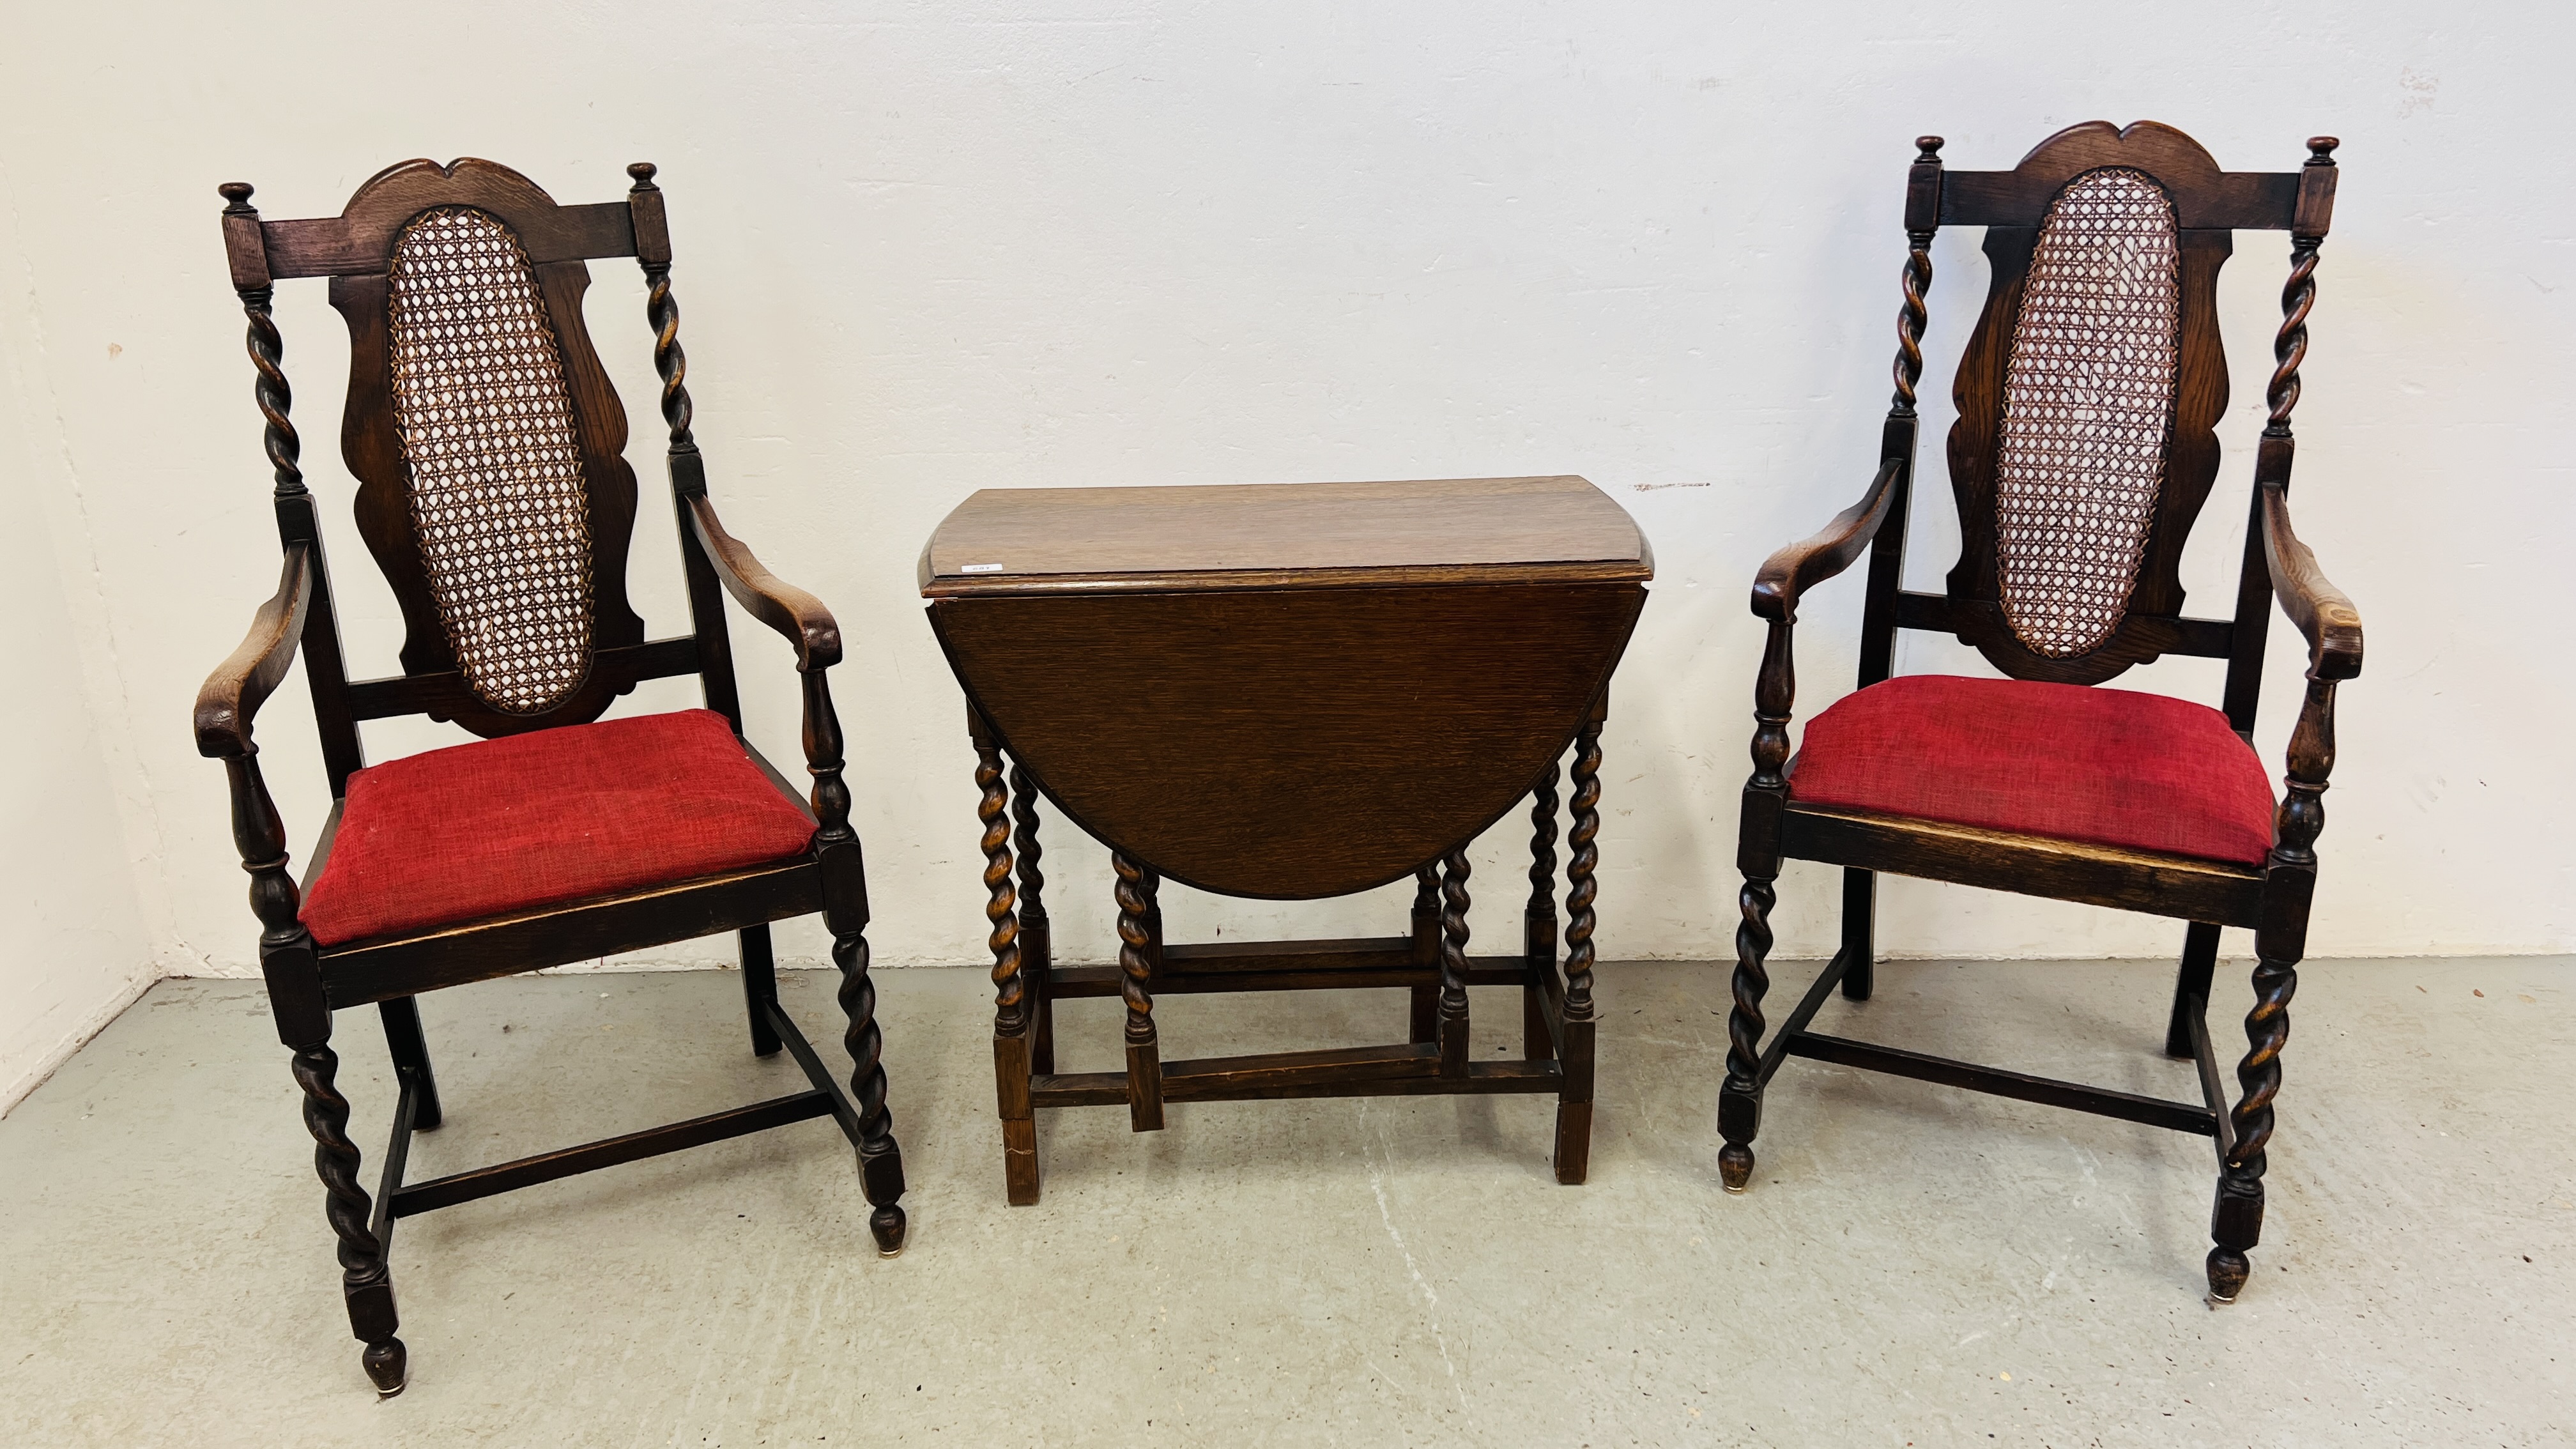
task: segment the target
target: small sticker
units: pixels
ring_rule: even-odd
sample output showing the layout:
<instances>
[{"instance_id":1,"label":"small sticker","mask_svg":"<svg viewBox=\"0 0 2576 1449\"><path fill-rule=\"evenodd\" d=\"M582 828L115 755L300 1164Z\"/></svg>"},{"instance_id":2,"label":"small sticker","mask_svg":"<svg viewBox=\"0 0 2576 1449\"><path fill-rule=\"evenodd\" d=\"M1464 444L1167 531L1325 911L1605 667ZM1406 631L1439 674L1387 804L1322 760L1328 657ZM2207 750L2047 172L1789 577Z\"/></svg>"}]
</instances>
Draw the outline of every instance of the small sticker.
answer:
<instances>
[{"instance_id":1,"label":"small sticker","mask_svg":"<svg viewBox=\"0 0 2576 1449\"><path fill-rule=\"evenodd\" d=\"M968 574L995 573L1004 571L1004 565L999 563L962 564L960 572Z\"/></svg>"}]
</instances>

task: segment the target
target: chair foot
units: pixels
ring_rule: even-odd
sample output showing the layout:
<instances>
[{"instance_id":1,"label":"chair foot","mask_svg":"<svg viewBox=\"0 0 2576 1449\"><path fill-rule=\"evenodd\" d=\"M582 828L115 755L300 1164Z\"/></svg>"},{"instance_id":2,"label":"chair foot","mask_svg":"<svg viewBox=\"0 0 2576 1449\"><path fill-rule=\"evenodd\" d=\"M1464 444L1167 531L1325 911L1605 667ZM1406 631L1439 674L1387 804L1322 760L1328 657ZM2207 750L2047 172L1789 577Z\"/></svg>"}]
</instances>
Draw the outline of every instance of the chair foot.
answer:
<instances>
[{"instance_id":1,"label":"chair foot","mask_svg":"<svg viewBox=\"0 0 2576 1449\"><path fill-rule=\"evenodd\" d=\"M1719 1160L1722 1187L1727 1193L1741 1195L1747 1191L1755 1163L1755 1156L1748 1144L1731 1142L1721 1149Z\"/></svg>"},{"instance_id":2,"label":"chair foot","mask_svg":"<svg viewBox=\"0 0 2576 1449\"><path fill-rule=\"evenodd\" d=\"M397 1336L368 1344L362 1356L363 1367L382 1399L399 1395L407 1385L407 1348Z\"/></svg>"},{"instance_id":3,"label":"chair foot","mask_svg":"<svg viewBox=\"0 0 2576 1449\"><path fill-rule=\"evenodd\" d=\"M1732 978L1733 1005L1728 1020L1727 1077L1718 1096L1717 1128L1726 1142L1719 1155L1722 1187L1730 1194L1741 1194L1748 1189L1756 1160L1750 1144L1759 1134L1763 1086L1759 1076L1761 1039L1766 1024L1759 1008L1768 983L1765 961L1775 939L1766 919L1776 900L1771 875L1747 874L1739 899L1742 920L1734 937L1738 955Z\"/></svg>"},{"instance_id":4,"label":"chair foot","mask_svg":"<svg viewBox=\"0 0 2576 1449\"><path fill-rule=\"evenodd\" d=\"M899 1255L905 1245L907 1230L907 1214L898 1206L890 1204L876 1209L870 1216L870 1230L881 1258L892 1258Z\"/></svg>"},{"instance_id":5,"label":"chair foot","mask_svg":"<svg viewBox=\"0 0 2576 1449\"><path fill-rule=\"evenodd\" d=\"M2243 1252L2223 1247L2213 1248L2207 1259L2206 1268L2209 1286L2208 1301L2214 1307L2229 1305L2236 1301L2250 1275L2250 1262Z\"/></svg>"}]
</instances>

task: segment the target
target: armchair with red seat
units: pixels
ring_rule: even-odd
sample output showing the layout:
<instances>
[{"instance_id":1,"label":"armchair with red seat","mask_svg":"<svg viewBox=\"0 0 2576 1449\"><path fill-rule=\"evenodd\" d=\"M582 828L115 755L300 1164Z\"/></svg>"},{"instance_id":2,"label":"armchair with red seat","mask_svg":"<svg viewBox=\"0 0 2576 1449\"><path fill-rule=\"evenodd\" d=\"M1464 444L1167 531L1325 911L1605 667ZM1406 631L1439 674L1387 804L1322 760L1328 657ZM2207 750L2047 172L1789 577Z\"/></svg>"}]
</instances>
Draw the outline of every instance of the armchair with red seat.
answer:
<instances>
[{"instance_id":1,"label":"armchair with red seat","mask_svg":"<svg viewBox=\"0 0 2576 1449\"><path fill-rule=\"evenodd\" d=\"M2291 416L2336 173L2327 137L2294 173L2226 173L2188 136L2148 121L2121 130L2096 121L2051 136L2010 172L1946 173L1935 136L1919 141L1904 213L1911 246L1883 461L1861 501L1761 566L1750 602L1768 628L1738 845L1742 885L1726 1079L1718 1103L1723 1187L1749 1188L1764 1090L1788 1056L1811 1058L2213 1137L2220 1167L2206 1275L2212 1302L2235 1300L2262 1222L2264 1174L2296 963L2302 958L2333 739L2334 686L2360 672L2361 623L2290 529ZM2179 918L2189 923L2164 1050L2197 1063L2203 1102L2176 1102L2028 1075L1815 1032L1808 1025L1837 985L1855 1002L1873 992L1875 875L1881 871ZM2291 268L2232 619L2185 617L2177 560L2216 471L2227 373L2213 318L2216 276L2237 228L2290 231ZM1962 552L1940 595L1901 587L1931 241L1941 224L1984 225L1993 278L1987 307L1959 365L1950 453ZM1845 866L1841 949L1776 1032L1763 1036L1773 884L1789 857ZM1868 551L1859 688L1812 719L1792 760L1793 630L1802 596ZM2307 684L2277 805L2251 743L2270 609L2275 598L2309 643ZM2228 1107L2204 1022L2221 927L2251 928L2257 957L2238 1101ZM2227 659L2224 708L2096 685L2166 653ZM2006 678L1892 677L1897 629L1943 632L1977 648Z\"/></svg>"},{"instance_id":2,"label":"armchair with red seat","mask_svg":"<svg viewBox=\"0 0 2576 1449\"><path fill-rule=\"evenodd\" d=\"M231 275L246 310L285 558L282 580L240 648L205 682L194 711L200 752L224 761L272 1011L299 1084L363 1365L381 1394L408 1381L388 1263L394 1219L699 1144L828 1115L853 1144L877 1251L893 1257L907 1232L868 958L864 872L826 671L842 657L839 629L820 600L774 577L717 519L692 431L662 195L641 163L623 201L562 207L517 172L473 160L403 163L365 182L337 218L263 222L241 183L222 187ZM791 1053L809 1089L665 1126L412 1184L402 1178L411 1137L444 1119L415 997L421 992L735 930L755 1054ZM358 525L401 604L407 629L399 676L351 682L343 663L316 501L304 483L271 304L275 279L326 275L353 342L344 454L358 482ZM637 484L622 455L626 418L582 327L586 258L635 256L647 276L692 632L648 642L623 586ZM297 888L284 825L261 778L252 722L301 653L335 800ZM808 800L742 739L724 594L791 643L802 684ZM852 1071L846 1093L778 1001L768 922L819 912L832 936ZM400 1091L377 1194L366 1192L329 1041L334 1010L375 1003L382 1016ZM358 723L417 712L462 725L481 740L366 767ZM640 680L689 675L700 679L705 708L601 721L599 715Z\"/></svg>"}]
</instances>

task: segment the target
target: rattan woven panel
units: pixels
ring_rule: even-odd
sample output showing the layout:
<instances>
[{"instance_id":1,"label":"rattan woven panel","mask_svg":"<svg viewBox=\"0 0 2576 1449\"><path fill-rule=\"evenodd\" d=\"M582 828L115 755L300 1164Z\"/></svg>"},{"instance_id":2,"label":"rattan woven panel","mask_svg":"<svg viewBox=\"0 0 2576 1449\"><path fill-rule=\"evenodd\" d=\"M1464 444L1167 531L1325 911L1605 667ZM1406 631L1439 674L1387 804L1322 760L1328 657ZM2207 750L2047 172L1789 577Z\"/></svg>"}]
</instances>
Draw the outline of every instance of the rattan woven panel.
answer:
<instances>
[{"instance_id":1,"label":"rattan woven panel","mask_svg":"<svg viewBox=\"0 0 2576 1449\"><path fill-rule=\"evenodd\" d=\"M540 714L579 689L591 666L592 620L587 494L561 353L526 253L506 225L477 208L453 207L428 211L410 223L395 246L389 279L393 406L410 479L409 511L447 640L465 680L491 708L511 714Z\"/></svg>"},{"instance_id":2,"label":"rattan woven panel","mask_svg":"<svg viewBox=\"0 0 2576 1449\"><path fill-rule=\"evenodd\" d=\"M1998 561L2003 611L2015 636L2036 655L2068 659L2100 647L2125 616L2163 484L2175 404L2180 310L2178 237L2172 203L2153 179L2131 169L2090 171L2067 185L2041 225L2015 326L2007 374L1996 492Z\"/></svg>"}]
</instances>

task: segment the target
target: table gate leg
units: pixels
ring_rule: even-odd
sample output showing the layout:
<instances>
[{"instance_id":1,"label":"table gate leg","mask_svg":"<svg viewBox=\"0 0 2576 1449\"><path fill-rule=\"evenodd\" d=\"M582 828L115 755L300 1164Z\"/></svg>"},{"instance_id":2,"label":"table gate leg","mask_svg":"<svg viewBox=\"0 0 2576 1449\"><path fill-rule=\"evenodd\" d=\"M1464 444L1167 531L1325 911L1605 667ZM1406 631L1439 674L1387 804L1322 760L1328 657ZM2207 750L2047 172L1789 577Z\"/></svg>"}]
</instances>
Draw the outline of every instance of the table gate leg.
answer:
<instances>
[{"instance_id":1,"label":"table gate leg","mask_svg":"<svg viewBox=\"0 0 2576 1449\"><path fill-rule=\"evenodd\" d=\"M1467 948L1470 932L1466 914L1472 901L1465 885L1472 870L1464 847L1449 851L1443 859L1443 950L1437 1026L1441 1076L1464 1077L1467 1073L1470 1045L1469 1001L1466 988Z\"/></svg>"},{"instance_id":2,"label":"table gate leg","mask_svg":"<svg viewBox=\"0 0 2576 1449\"><path fill-rule=\"evenodd\" d=\"M1023 975L1029 997L1032 1071L1049 1075L1056 1071L1054 1056L1051 930L1043 899L1045 878L1039 864L1043 853L1039 838L1038 796L1027 770L1014 758L1009 778L1012 814L1015 819Z\"/></svg>"},{"instance_id":3,"label":"table gate leg","mask_svg":"<svg viewBox=\"0 0 2576 1449\"><path fill-rule=\"evenodd\" d=\"M1600 825L1600 705L1578 737L1572 773L1571 822L1565 839L1569 849L1562 1067L1563 1073L1554 1157L1555 1174L1561 1184L1580 1184L1586 1180L1594 1091L1595 1033L1593 982L1597 849L1595 844Z\"/></svg>"},{"instance_id":4,"label":"table gate leg","mask_svg":"<svg viewBox=\"0 0 2576 1449\"><path fill-rule=\"evenodd\" d=\"M1550 1021L1550 992L1557 967L1556 940L1557 921L1554 903L1559 766L1551 759L1535 791L1532 812L1532 893L1524 915L1524 953L1526 976L1524 991L1524 1058L1533 1061L1552 1060L1557 1056Z\"/></svg>"},{"instance_id":5,"label":"table gate leg","mask_svg":"<svg viewBox=\"0 0 2576 1449\"><path fill-rule=\"evenodd\" d=\"M1112 866L1117 879L1115 896L1119 909L1121 988L1127 1010L1125 1040L1131 1130L1141 1133L1164 1127L1161 1073L1149 986L1158 949L1155 930L1157 876L1123 854L1112 851Z\"/></svg>"},{"instance_id":6,"label":"table gate leg","mask_svg":"<svg viewBox=\"0 0 2576 1449\"><path fill-rule=\"evenodd\" d=\"M1440 880L1437 865L1427 865L1416 871L1417 891L1411 914L1410 956L1413 965L1423 970L1437 970L1441 957ZM1436 1042L1438 988L1432 984L1410 988L1410 1020L1408 1041L1416 1045Z\"/></svg>"},{"instance_id":7,"label":"table gate leg","mask_svg":"<svg viewBox=\"0 0 2576 1449\"><path fill-rule=\"evenodd\" d=\"M1036 1204L1041 1192L1030 1094L1032 1018L1020 946L1010 841L1009 800L998 748L980 718L970 717L978 761L975 778L980 792L978 814L983 826L984 875L996 997L993 1046L996 1074L998 1111L1003 1127L1007 1201L1015 1206Z\"/></svg>"}]
</instances>

